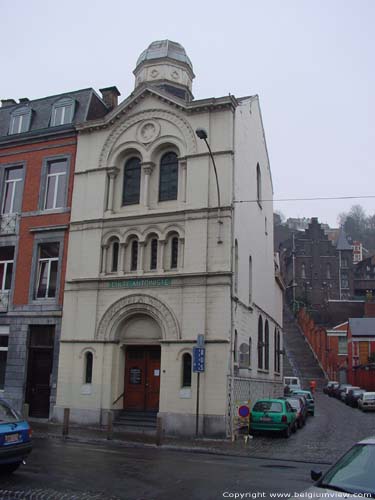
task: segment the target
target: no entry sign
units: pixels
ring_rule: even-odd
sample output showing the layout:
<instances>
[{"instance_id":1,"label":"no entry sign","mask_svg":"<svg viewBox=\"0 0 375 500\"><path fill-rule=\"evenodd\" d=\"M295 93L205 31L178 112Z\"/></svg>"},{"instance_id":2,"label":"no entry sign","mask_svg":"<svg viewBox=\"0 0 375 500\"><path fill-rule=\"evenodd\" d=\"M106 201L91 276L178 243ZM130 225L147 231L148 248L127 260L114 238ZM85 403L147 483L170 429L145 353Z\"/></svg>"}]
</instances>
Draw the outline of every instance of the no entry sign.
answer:
<instances>
[{"instance_id":1,"label":"no entry sign","mask_svg":"<svg viewBox=\"0 0 375 500\"><path fill-rule=\"evenodd\" d=\"M250 412L249 407L244 405L241 405L238 409L238 413L239 417L243 418L247 418L249 416Z\"/></svg>"}]
</instances>

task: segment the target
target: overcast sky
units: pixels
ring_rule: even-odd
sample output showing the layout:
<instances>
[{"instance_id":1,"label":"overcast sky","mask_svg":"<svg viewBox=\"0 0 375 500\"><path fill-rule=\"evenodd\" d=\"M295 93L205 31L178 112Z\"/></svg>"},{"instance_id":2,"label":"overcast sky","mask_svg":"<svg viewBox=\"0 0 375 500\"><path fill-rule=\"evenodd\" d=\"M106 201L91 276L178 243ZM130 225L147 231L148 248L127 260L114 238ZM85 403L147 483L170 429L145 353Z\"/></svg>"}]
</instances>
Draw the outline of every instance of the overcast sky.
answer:
<instances>
[{"instance_id":1,"label":"overcast sky","mask_svg":"<svg viewBox=\"0 0 375 500\"><path fill-rule=\"evenodd\" d=\"M192 0L185 2L166 0L135 2L116 0L66 0L59 2L43 0L0 0L0 23L1 61L0 98L36 98L88 87L99 88L116 85L124 98L134 89L133 72L138 55L153 41L167 38L182 43L192 61L196 77L193 90L196 98L226 95L230 92L236 96L258 94L260 98L273 178L275 199L375 195L374 178L375 134L374 129L375 93L375 0L258 0L230 1ZM375 199L361 200L276 202L274 207L288 217L316 216L334 226L339 212L349 210L353 204L361 203L368 215L375 212Z\"/></svg>"}]
</instances>

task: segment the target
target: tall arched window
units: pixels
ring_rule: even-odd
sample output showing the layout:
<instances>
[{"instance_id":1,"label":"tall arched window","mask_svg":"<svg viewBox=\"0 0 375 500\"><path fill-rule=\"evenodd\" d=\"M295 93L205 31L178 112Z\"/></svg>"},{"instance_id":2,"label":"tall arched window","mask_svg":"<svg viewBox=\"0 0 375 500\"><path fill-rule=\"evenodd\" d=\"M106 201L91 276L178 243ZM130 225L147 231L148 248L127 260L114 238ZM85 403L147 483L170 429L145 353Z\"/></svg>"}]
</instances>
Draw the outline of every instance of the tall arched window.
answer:
<instances>
[{"instance_id":1,"label":"tall arched window","mask_svg":"<svg viewBox=\"0 0 375 500\"><path fill-rule=\"evenodd\" d=\"M171 269L176 269L178 266L178 238L179 237L175 236L171 239L171 261L170 265Z\"/></svg>"},{"instance_id":2,"label":"tall arched window","mask_svg":"<svg viewBox=\"0 0 375 500\"><path fill-rule=\"evenodd\" d=\"M159 201L176 200L178 191L178 158L176 153L172 152L168 152L162 156L160 163L159 191Z\"/></svg>"},{"instance_id":3,"label":"tall arched window","mask_svg":"<svg viewBox=\"0 0 375 500\"><path fill-rule=\"evenodd\" d=\"M261 172L260 167L258 162L256 170L257 182L257 200L259 205L261 206L262 198L262 189L261 176Z\"/></svg>"},{"instance_id":4,"label":"tall arched window","mask_svg":"<svg viewBox=\"0 0 375 500\"><path fill-rule=\"evenodd\" d=\"M150 255L150 269L153 270L157 269L157 264L158 246L158 242L157 238L152 238L151 242Z\"/></svg>"},{"instance_id":5,"label":"tall arched window","mask_svg":"<svg viewBox=\"0 0 375 500\"><path fill-rule=\"evenodd\" d=\"M182 359L182 387L191 387L192 375L192 358L190 354L188 353L184 353Z\"/></svg>"},{"instance_id":6,"label":"tall arched window","mask_svg":"<svg viewBox=\"0 0 375 500\"><path fill-rule=\"evenodd\" d=\"M87 384L91 384L92 382L93 362L93 354L90 352L86 352L85 357L85 383Z\"/></svg>"},{"instance_id":7,"label":"tall arched window","mask_svg":"<svg viewBox=\"0 0 375 500\"><path fill-rule=\"evenodd\" d=\"M137 240L133 240L131 244L131 255L130 270L132 271L136 271L138 267L138 242Z\"/></svg>"},{"instance_id":8,"label":"tall arched window","mask_svg":"<svg viewBox=\"0 0 375 500\"><path fill-rule=\"evenodd\" d=\"M141 162L139 158L133 157L128 160L125 164L124 170L123 193L122 201L123 205L138 204L140 199L140 191L141 169Z\"/></svg>"},{"instance_id":9,"label":"tall arched window","mask_svg":"<svg viewBox=\"0 0 375 500\"><path fill-rule=\"evenodd\" d=\"M238 258L239 260L238 251L238 242L236 238L235 242L234 255L234 291L237 295L238 291Z\"/></svg>"},{"instance_id":10,"label":"tall arched window","mask_svg":"<svg viewBox=\"0 0 375 500\"><path fill-rule=\"evenodd\" d=\"M259 369L263 369L263 345L264 347L263 338L263 321L261 316L259 316L258 323L258 347L257 345L258 351L258 367Z\"/></svg>"},{"instance_id":11,"label":"tall arched window","mask_svg":"<svg viewBox=\"0 0 375 500\"><path fill-rule=\"evenodd\" d=\"M111 249L111 271L113 272L117 272L118 270L119 249L119 243L118 241L114 241L112 244Z\"/></svg>"},{"instance_id":12,"label":"tall arched window","mask_svg":"<svg viewBox=\"0 0 375 500\"><path fill-rule=\"evenodd\" d=\"M265 333L264 338L265 336L264 343L264 368L265 370L269 370L269 325L268 320L266 320L265 325Z\"/></svg>"}]
</instances>

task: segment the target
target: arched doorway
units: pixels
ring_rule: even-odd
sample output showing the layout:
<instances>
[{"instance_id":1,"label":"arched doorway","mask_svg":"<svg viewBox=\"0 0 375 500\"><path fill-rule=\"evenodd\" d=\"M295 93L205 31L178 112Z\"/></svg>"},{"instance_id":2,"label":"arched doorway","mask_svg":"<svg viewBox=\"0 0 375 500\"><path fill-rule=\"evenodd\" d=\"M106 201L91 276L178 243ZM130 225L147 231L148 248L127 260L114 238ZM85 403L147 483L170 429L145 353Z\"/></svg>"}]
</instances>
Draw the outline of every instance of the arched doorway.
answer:
<instances>
[{"instance_id":1,"label":"arched doorway","mask_svg":"<svg viewBox=\"0 0 375 500\"><path fill-rule=\"evenodd\" d=\"M159 407L160 381L160 362L161 354L160 341L162 336L160 327L156 321L148 315L142 314L135 314L126 320L120 327L119 338L125 349L124 394L123 406L125 410L142 411L158 411Z\"/></svg>"}]
</instances>

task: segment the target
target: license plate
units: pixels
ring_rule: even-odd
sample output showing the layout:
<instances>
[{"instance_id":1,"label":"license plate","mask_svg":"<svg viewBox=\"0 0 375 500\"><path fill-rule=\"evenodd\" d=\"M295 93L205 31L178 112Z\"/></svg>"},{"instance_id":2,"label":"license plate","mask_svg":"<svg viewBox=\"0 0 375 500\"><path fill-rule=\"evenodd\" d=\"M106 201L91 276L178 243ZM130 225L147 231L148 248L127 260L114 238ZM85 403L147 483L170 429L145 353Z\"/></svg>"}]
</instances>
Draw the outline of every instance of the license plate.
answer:
<instances>
[{"instance_id":1,"label":"license plate","mask_svg":"<svg viewBox=\"0 0 375 500\"><path fill-rule=\"evenodd\" d=\"M272 418L268 417L261 417L260 420L262 422L272 422Z\"/></svg>"},{"instance_id":2,"label":"license plate","mask_svg":"<svg viewBox=\"0 0 375 500\"><path fill-rule=\"evenodd\" d=\"M10 434L5 436L5 443L12 443L17 442L21 440L21 438L20 434L16 433L17 434Z\"/></svg>"}]
</instances>

